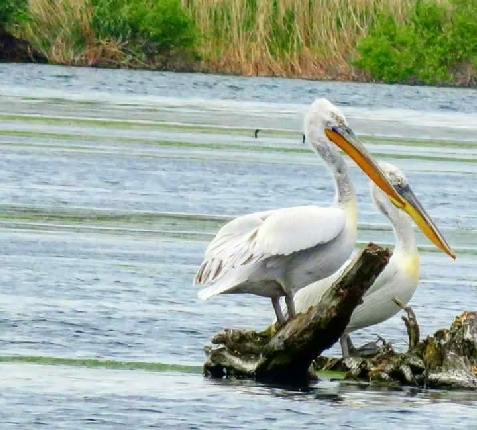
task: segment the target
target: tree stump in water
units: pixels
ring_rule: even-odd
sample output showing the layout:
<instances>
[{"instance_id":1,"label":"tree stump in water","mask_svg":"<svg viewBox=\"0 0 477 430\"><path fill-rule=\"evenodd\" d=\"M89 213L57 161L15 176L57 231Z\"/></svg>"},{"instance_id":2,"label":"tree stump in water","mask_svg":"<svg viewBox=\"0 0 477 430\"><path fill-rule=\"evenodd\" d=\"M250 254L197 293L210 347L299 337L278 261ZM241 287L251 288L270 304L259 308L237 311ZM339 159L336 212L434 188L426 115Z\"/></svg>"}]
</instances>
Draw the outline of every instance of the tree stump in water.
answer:
<instances>
[{"instance_id":1,"label":"tree stump in water","mask_svg":"<svg viewBox=\"0 0 477 430\"><path fill-rule=\"evenodd\" d=\"M389 261L390 254L388 250L371 243L352 260L352 261L339 279L327 290L319 304L289 321L272 336L266 332L256 332L249 330L224 329L211 340L215 347L206 347L207 358L203 368L205 375L216 378L231 377L255 379L262 382L292 385L306 385L310 378L309 368L313 360L324 350L332 346L339 338L349 322L352 313L361 300L363 295L374 282Z\"/></svg>"},{"instance_id":2,"label":"tree stump in water","mask_svg":"<svg viewBox=\"0 0 477 430\"><path fill-rule=\"evenodd\" d=\"M407 385L424 388L469 389L477 389L477 311L466 311L456 318L449 329L440 329L420 342L419 337L419 326L413 310L396 300L394 301L407 312L407 317L402 317L408 333L409 343L408 351L404 353L395 352L390 344L383 342L383 346L371 357L359 356L360 349L356 350L358 356L352 356L344 359L332 358L322 356L318 357L314 363L314 369L318 371L331 370L346 371L345 380L363 381L377 385Z\"/></svg>"}]
</instances>

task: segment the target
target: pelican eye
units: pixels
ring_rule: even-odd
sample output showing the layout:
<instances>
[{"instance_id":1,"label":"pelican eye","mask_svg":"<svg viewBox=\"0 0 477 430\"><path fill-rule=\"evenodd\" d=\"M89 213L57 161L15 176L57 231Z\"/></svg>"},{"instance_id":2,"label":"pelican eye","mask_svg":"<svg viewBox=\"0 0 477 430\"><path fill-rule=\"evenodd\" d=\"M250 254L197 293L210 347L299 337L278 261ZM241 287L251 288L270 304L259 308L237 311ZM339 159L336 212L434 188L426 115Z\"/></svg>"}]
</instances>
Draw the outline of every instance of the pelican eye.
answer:
<instances>
[{"instance_id":1,"label":"pelican eye","mask_svg":"<svg viewBox=\"0 0 477 430\"><path fill-rule=\"evenodd\" d=\"M400 194L400 196L403 191L404 185L404 179L401 177L392 175L392 177L391 179L394 189ZM400 205L397 204L394 200L395 199L391 199L392 203L397 207L400 208Z\"/></svg>"},{"instance_id":2,"label":"pelican eye","mask_svg":"<svg viewBox=\"0 0 477 430\"><path fill-rule=\"evenodd\" d=\"M396 176L396 185L398 188L402 188L403 184L404 186L404 181L402 177Z\"/></svg>"}]
</instances>

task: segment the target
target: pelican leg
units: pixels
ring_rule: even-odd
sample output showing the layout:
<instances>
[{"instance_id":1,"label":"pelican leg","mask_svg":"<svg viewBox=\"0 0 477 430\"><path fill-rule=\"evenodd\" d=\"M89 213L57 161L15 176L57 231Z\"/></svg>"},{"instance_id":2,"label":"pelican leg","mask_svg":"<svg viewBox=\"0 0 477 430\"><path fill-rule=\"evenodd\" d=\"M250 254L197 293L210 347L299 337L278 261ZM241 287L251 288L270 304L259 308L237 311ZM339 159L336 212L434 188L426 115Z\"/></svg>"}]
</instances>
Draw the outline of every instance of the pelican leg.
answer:
<instances>
[{"instance_id":1,"label":"pelican leg","mask_svg":"<svg viewBox=\"0 0 477 430\"><path fill-rule=\"evenodd\" d=\"M285 323L285 319L282 312L279 300L279 297L272 297L271 299L274 310L277 318L277 322L278 322L280 326L284 324Z\"/></svg>"},{"instance_id":2,"label":"pelican leg","mask_svg":"<svg viewBox=\"0 0 477 430\"><path fill-rule=\"evenodd\" d=\"M342 353L342 358L346 358L350 357L350 349L354 349L350 338L348 334L344 333L340 338L340 342Z\"/></svg>"},{"instance_id":3,"label":"pelican leg","mask_svg":"<svg viewBox=\"0 0 477 430\"><path fill-rule=\"evenodd\" d=\"M285 297L285 301L287 306L288 316L288 320L289 320L295 317L296 314L294 300L293 301L293 296L286 295Z\"/></svg>"}]
</instances>

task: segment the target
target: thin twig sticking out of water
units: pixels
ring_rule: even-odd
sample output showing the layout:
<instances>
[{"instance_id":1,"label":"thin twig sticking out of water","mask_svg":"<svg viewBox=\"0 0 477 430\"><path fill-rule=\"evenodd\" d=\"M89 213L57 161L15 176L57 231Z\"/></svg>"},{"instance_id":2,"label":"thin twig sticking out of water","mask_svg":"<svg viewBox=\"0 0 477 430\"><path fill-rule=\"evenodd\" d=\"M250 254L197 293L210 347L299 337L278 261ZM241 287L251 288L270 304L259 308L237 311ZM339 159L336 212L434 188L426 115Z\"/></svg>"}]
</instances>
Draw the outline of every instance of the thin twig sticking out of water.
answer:
<instances>
[{"instance_id":1,"label":"thin twig sticking out of water","mask_svg":"<svg viewBox=\"0 0 477 430\"><path fill-rule=\"evenodd\" d=\"M258 133L262 130L260 129L255 129L254 136L256 138L258 138ZM302 134L302 143L304 144L306 140L305 134Z\"/></svg>"}]
</instances>

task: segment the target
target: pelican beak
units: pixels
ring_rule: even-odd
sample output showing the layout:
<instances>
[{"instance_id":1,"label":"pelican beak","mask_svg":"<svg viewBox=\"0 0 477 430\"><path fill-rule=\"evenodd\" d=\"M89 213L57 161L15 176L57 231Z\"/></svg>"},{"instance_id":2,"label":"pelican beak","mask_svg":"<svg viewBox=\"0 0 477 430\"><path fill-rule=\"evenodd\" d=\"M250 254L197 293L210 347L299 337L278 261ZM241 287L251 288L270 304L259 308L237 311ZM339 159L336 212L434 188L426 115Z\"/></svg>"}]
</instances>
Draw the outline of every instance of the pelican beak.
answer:
<instances>
[{"instance_id":1,"label":"pelican beak","mask_svg":"<svg viewBox=\"0 0 477 430\"><path fill-rule=\"evenodd\" d=\"M334 126L329 128L325 128L325 133L328 139L334 143L352 158L369 178L380 188L385 192L397 207L404 208L405 202L396 190L383 171L364 146L359 141L351 129L344 125Z\"/></svg>"},{"instance_id":2,"label":"pelican beak","mask_svg":"<svg viewBox=\"0 0 477 430\"><path fill-rule=\"evenodd\" d=\"M395 187L397 191L405 201L405 205L403 209L415 222L420 229L427 237L435 245L454 259L457 258L435 224L426 212L413 192L409 185L406 185L399 188Z\"/></svg>"}]
</instances>

